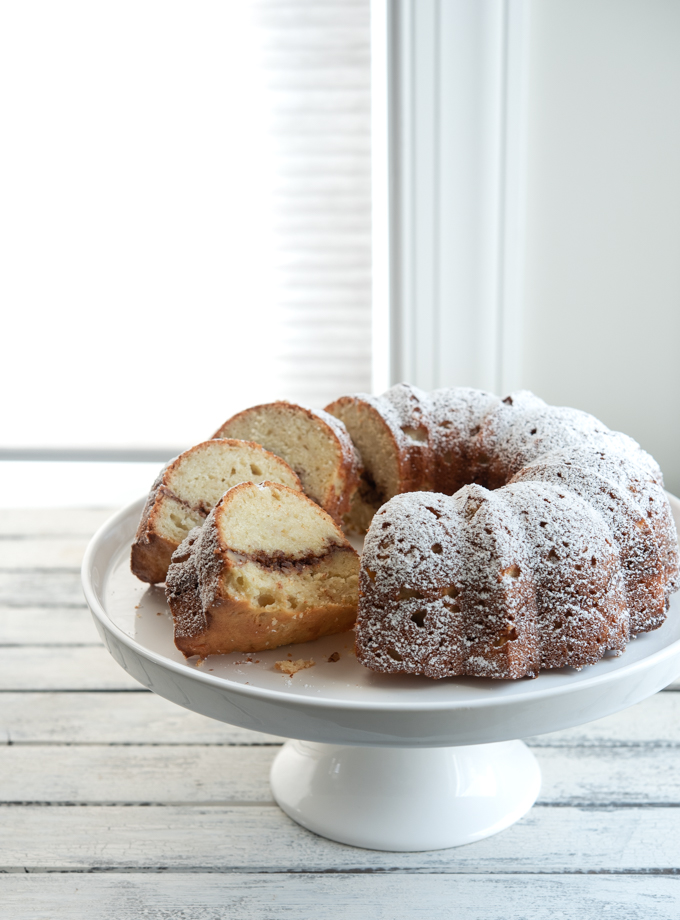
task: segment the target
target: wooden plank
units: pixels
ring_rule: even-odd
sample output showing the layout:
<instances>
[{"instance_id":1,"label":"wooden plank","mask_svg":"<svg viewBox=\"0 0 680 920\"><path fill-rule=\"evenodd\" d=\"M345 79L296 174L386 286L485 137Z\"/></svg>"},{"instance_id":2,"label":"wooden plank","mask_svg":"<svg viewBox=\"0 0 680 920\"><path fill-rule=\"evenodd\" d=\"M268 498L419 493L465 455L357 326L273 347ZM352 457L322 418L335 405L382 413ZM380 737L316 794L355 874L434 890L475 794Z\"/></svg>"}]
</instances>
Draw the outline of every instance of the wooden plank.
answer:
<instances>
[{"instance_id":1,"label":"wooden plank","mask_svg":"<svg viewBox=\"0 0 680 920\"><path fill-rule=\"evenodd\" d=\"M542 784L539 802L555 804L582 804L603 806L624 804L633 805L680 804L680 751L676 748L652 748L641 746L635 747L538 748L534 750L541 768Z\"/></svg>"},{"instance_id":2,"label":"wooden plank","mask_svg":"<svg viewBox=\"0 0 680 920\"><path fill-rule=\"evenodd\" d=\"M0 607L0 645L29 645L102 644L91 616L87 607Z\"/></svg>"},{"instance_id":3,"label":"wooden plank","mask_svg":"<svg viewBox=\"0 0 680 920\"><path fill-rule=\"evenodd\" d=\"M15 920L91 920L95 917L101 920L162 920L184 917L194 920L288 920L292 917L338 920L453 917L469 920L552 920L599 917L603 912L617 920L666 920L677 915L680 881L674 877L585 875L581 876L537 875L408 875L404 874L308 875L197 874L165 872L161 874L48 875L14 874L0 878L0 890L7 915Z\"/></svg>"},{"instance_id":4,"label":"wooden plank","mask_svg":"<svg viewBox=\"0 0 680 920\"><path fill-rule=\"evenodd\" d=\"M148 746L68 745L62 746L0 745L0 802L91 803L97 804L270 802L269 771L278 748L261 746ZM539 802L555 805L680 805L680 753L675 748L608 748L536 749L543 779Z\"/></svg>"},{"instance_id":5,"label":"wooden plank","mask_svg":"<svg viewBox=\"0 0 680 920\"><path fill-rule=\"evenodd\" d=\"M661 692L636 705L607 717L572 728L524 739L532 747L580 746L633 745L671 746L680 744L680 694L672 692Z\"/></svg>"},{"instance_id":6,"label":"wooden plank","mask_svg":"<svg viewBox=\"0 0 680 920\"><path fill-rule=\"evenodd\" d=\"M152 693L135 694L114 692L87 693L15 693L7 692L0 699L0 742L18 744L26 743L113 744L213 744L217 745L240 744L264 744L281 743L281 738L225 724L182 708Z\"/></svg>"},{"instance_id":7,"label":"wooden plank","mask_svg":"<svg viewBox=\"0 0 680 920\"><path fill-rule=\"evenodd\" d=\"M40 570L0 571L0 606L27 607L45 606L50 607L75 606L80 607L85 606L79 571L75 570Z\"/></svg>"},{"instance_id":8,"label":"wooden plank","mask_svg":"<svg viewBox=\"0 0 680 920\"><path fill-rule=\"evenodd\" d=\"M59 535L75 535L89 537L119 509L110 507L98 508L74 508L52 508L0 509L0 536L16 536L25 535L36 536Z\"/></svg>"},{"instance_id":9,"label":"wooden plank","mask_svg":"<svg viewBox=\"0 0 680 920\"><path fill-rule=\"evenodd\" d=\"M524 818L503 832L469 846L418 853L387 853L344 846L308 833L272 805L163 806L103 806L55 807L20 805L2 808L3 847L0 851L0 871L146 870L155 867L172 870L236 871L246 869L260 873L285 871L326 872L411 870L451 873L513 873L676 872L680 866L680 825L677 808L633 808L607 809L534 807Z\"/></svg>"},{"instance_id":10,"label":"wooden plank","mask_svg":"<svg viewBox=\"0 0 680 920\"><path fill-rule=\"evenodd\" d=\"M82 690L142 690L141 685L127 674L113 659L103 646L53 648L55 647L0 647L0 690L43 690L77 691Z\"/></svg>"},{"instance_id":11,"label":"wooden plank","mask_svg":"<svg viewBox=\"0 0 680 920\"><path fill-rule=\"evenodd\" d=\"M76 746L0 745L0 802L51 803L141 804L247 802L273 802L269 781L269 769L278 748L250 746L217 747L187 746Z\"/></svg>"},{"instance_id":12,"label":"wooden plank","mask_svg":"<svg viewBox=\"0 0 680 920\"><path fill-rule=\"evenodd\" d=\"M10 569L63 568L79 570L89 538L78 536L53 536L55 537L23 538L8 538L0 539L0 569L6 570Z\"/></svg>"}]
</instances>

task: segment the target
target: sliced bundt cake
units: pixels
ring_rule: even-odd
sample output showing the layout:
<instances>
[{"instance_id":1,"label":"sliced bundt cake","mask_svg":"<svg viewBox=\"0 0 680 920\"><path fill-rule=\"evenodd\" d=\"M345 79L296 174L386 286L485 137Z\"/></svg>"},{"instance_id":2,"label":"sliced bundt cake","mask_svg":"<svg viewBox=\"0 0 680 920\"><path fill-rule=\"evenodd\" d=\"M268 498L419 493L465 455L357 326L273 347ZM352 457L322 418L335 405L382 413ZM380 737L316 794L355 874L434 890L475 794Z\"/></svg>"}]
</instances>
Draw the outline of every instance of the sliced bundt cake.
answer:
<instances>
[{"instance_id":1,"label":"sliced bundt cake","mask_svg":"<svg viewBox=\"0 0 680 920\"><path fill-rule=\"evenodd\" d=\"M224 423L213 437L220 438L240 438L256 442L286 461L299 476L305 493L319 505L339 523L347 512L359 482L359 460L358 455L344 425L325 411L311 409L283 401L253 407L241 412Z\"/></svg>"},{"instance_id":2,"label":"sliced bundt cake","mask_svg":"<svg viewBox=\"0 0 680 920\"><path fill-rule=\"evenodd\" d=\"M402 383L377 398L363 394L341 397L320 413L284 402L258 406L232 417L217 434L248 438L286 460L300 475L305 493L269 482L235 484L217 504L202 528L194 529L174 555L166 591L175 620L176 642L185 655L260 650L348 629L355 616L359 562L337 525L368 532L362 561L356 639L358 659L373 670L443 677L461 675L512 678L536 675L541 668L580 667L598 661L607 651L620 654L631 636L660 627L680 578L677 533L658 464L633 440L576 409L550 406L527 390L502 398L470 388L439 389L429 394ZM226 480L205 498L161 476L145 510L132 559L140 571L168 558L171 541L202 520L227 486Z\"/></svg>"},{"instance_id":3,"label":"sliced bundt cake","mask_svg":"<svg viewBox=\"0 0 680 920\"><path fill-rule=\"evenodd\" d=\"M298 490L302 488L297 476L284 460L266 450L258 444L240 440L222 439L206 441L193 447L169 463L161 472L153 485L142 514L131 553L131 570L140 580L150 583L157 583L165 580L172 554L192 528L201 525L210 511L229 488L241 482L271 480Z\"/></svg>"},{"instance_id":4,"label":"sliced bundt cake","mask_svg":"<svg viewBox=\"0 0 680 920\"><path fill-rule=\"evenodd\" d=\"M359 557L331 517L300 492L268 481L258 484L242 483L229 490L220 500L201 528L194 529L174 554L166 582L166 594L175 624L175 644L187 656L265 650L348 630L355 621L358 598Z\"/></svg>"},{"instance_id":5,"label":"sliced bundt cake","mask_svg":"<svg viewBox=\"0 0 680 920\"><path fill-rule=\"evenodd\" d=\"M430 430L435 452L435 488L442 492L466 480L453 496L423 492L395 496L382 507L371 523L362 558L361 596L356 630L358 659L375 670L425 674L432 677L462 675L510 678L536 675L541 668L580 667L597 662L608 650L620 654L630 636L658 628L665 620L670 594L678 589L679 565L676 529L658 465L635 441L579 410L551 406L524 390L500 400L474 391L436 391L430 398L436 410ZM438 477L446 460L444 482Z\"/></svg>"}]
</instances>

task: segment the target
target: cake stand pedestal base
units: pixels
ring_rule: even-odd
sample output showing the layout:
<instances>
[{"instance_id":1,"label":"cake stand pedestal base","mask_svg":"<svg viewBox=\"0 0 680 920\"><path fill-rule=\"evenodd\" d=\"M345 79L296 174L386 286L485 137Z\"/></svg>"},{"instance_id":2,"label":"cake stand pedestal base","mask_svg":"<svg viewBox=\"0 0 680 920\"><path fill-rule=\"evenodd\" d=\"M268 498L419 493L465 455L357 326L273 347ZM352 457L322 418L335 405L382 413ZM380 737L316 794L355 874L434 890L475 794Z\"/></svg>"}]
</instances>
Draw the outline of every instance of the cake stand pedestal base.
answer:
<instances>
[{"instance_id":1,"label":"cake stand pedestal base","mask_svg":"<svg viewBox=\"0 0 680 920\"><path fill-rule=\"evenodd\" d=\"M452 847L476 841L505 829L530 810L540 790L540 771L534 756L520 740L468 746L429 748L397 748L346 746L289 740L271 765L271 785L276 802L292 819L313 832L339 842L365 848L392 851L418 851Z\"/></svg>"}]
</instances>

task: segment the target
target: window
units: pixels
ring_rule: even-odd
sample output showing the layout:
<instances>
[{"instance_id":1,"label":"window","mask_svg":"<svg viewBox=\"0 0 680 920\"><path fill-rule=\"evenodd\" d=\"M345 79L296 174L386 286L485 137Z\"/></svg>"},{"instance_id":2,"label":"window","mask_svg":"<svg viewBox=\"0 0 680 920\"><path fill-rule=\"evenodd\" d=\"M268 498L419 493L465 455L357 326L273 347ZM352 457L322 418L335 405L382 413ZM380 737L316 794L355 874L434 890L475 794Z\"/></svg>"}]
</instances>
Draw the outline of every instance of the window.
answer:
<instances>
[{"instance_id":1,"label":"window","mask_svg":"<svg viewBox=\"0 0 680 920\"><path fill-rule=\"evenodd\" d=\"M6 395L1 448L150 448L169 454L209 436L234 410L280 396L321 406L341 393L370 388L370 29L368 0L237 2L168 3L152 0L91 3L86 0L29 0L3 6L0 16L0 116L6 141L0 150L0 231L4 265L0 279L4 318L2 386Z\"/></svg>"}]
</instances>

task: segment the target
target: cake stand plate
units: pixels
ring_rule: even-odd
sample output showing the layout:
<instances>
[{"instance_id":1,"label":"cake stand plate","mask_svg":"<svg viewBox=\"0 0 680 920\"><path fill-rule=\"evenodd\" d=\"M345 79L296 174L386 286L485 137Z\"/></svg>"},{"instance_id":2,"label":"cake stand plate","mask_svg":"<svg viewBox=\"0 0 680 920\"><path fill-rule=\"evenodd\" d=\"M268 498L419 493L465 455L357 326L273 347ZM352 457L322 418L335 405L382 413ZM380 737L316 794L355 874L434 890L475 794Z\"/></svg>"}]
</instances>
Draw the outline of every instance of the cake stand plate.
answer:
<instances>
[{"instance_id":1,"label":"cake stand plate","mask_svg":"<svg viewBox=\"0 0 680 920\"><path fill-rule=\"evenodd\" d=\"M496 833L520 818L537 799L541 775L532 753L517 739L574 726L623 710L662 689L680 673L680 595L672 598L668 619L660 629L635 639L620 658L609 657L579 672L569 668L541 673L537 679L503 680L452 678L435 681L417 676L376 674L361 666L353 654L353 633L326 637L312 642L265 652L185 659L174 646L172 624L162 588L143 585L129 572L129 551L143 505L140 499L114 516L95 534L84 557L82 573L85 596L98 629L111 655L130 675L152 691L192 711L245 728L292 738L275 758L270 778L276 802L297 822L319 834L344 843L383 850L426 850L460 845ZM288 677L275 668L276 661L301 659L313 665ZM670 497L675 518L680 521L680 500Z\"/></svg>"}]
</instances>

